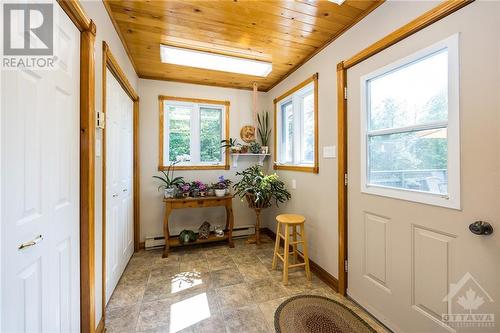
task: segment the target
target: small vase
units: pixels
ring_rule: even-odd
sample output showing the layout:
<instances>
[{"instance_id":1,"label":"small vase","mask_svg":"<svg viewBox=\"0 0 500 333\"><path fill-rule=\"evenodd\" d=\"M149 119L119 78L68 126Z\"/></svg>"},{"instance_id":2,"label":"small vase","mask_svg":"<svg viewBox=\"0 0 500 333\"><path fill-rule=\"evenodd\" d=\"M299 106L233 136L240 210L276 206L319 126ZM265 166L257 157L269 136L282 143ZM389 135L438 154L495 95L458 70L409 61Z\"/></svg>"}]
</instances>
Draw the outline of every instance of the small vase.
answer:
<instances>
[{"instance_id":1,"label":"small vase","mask_svg":"<svg viewBox=\"0 0 500 333\"><path fill-rule=\"evenodd\" d=\"M226 189L215 189L215 193L216 197L224 197L226 194Z\"/></svg>"},{"instance_id":2,"label":"small vase","mask_svg":"<svg viewBox=\"0 0 500 333\"><path fill-rule=\"evenodd\" d=\"M262 146L261 149L261 153L264 154L268 154L269 152L269 147L267 146Z\"/></svg>"},{"instance_id":3,"label":"small vase","mask_svg":"<svg viewBox=\"0 0 500 333\"><path fill-rule=\"evenodd\" d=\"M175 196L176 188L174 187L164 188L164 197L167 199L176 197Z\"/></svg>"}]
</instances>

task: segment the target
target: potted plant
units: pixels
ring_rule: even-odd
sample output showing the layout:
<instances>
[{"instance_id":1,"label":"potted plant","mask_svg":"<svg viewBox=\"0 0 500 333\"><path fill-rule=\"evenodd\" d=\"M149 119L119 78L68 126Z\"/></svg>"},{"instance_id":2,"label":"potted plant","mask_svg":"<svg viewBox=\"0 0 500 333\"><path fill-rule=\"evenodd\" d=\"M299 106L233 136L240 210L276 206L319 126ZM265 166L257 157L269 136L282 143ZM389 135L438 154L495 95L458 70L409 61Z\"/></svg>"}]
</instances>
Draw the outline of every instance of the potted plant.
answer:
<instances>
[{"instance_id":1,"label":"potted plant","mask_svg":"<svg viewBox=\"0 0 500 333\"><path fill-rule=\"evenodd\" d=\"M244 154L248 153L249 149L249 146L247 145L242 145L240 149L240 151L243 155Z\"/></svg>"},{"instance_id":2,"label":"potted plant","mask_svg":"<svg viewBox=\"0 0 500 333\"><path fill-rule=\"evenodd\" d=\"M160 179L163 183L158 188L158 190L163 189L165 198L171 198L175 197L177 186L184 184L183 177L174 177L174 171L176 162L171 162L166 172L162 170L163 176L153 176L153 178Z\"/></svg>"},{"instance_id":3,"label":"potted plant","mask_svg":"<svg viewBox=\"0 0 500 333\"><path fill-rule=\"evenodd\" d=\"M236 175L242 177L240 181L234 184L235 196L238 195L241 199L245 198L250 206L256 214L256 226L255 243L260 244L260 216L261 210L270 207L274 204L278 205L292 198L285 186L284 182L280 180L277 174L266 175L257 164L246 169L241 172L237 172Z\"/></svg>"},{"instance_id":4,"label":"potted plant","mask_svg":"<svg viewBox=\"0 0 500 333\"><path fill-rule=\"evenodd\" d=\"M262 147L259 143L255 141L251 143L249 147L251 153L256 154L262 153L261 152Z\"/></svg>"},{"instance_id":5,"label":"potted plant","mask_svg":"<svg viewBox=\"0 0 500 333\"><path fill-rule=\"evenodd\" d=\"M200 196L205 197L207 192L208 186L202 182L198 180L194 181L193 181L191 185L191 190L194 198L195 197Z\"/></svg>"},{"instance_id":6,"label":"potted plant","mask_svg":"<svg viewBox=\"0 0 500 333\"><path fill-rule=\"evenodd\" d=\"M230 149L231 153L239 153L241 150L241 145L242 144L238 143L237 139L230 138L227 140L221 140L221 148L223 148Z\"/></svg>"},{"instance_id":7,"label":"potted plant","mask_svg":"<svg viewBox=\"0 0 500 333\"><path fill-rule=\"evenodd\" d=\"M182 197L186 198L190 196L189 195L191 190L191 185L189 183L185 183L180 185L179 184L178 188L180 192Z\"/></svg>"},{"instance_id":8,"label":"potted plant","mask_svg":"<svg viewBox=\"0 0 500 333\"><path fill-rule=\"evenodd\" d=\"M261 142L262 148L262 150L261 150L263 154L268 154L269 152L269 145L268 147L271 130L269 124L269 115L267 111L266 111L261 114L257 114L258 124L258 134Z\"/></svg>"},{"instance_id":9,"label":"potted plant","mask_svg":"<svg viewBox=\"0 0 500 333\"><path fill-rule=\"evenodd\" d=\"M215 191L215 195L218 197L222 197L228 194L229 194L229 188L232 183L232 181L228 179L225 179L224 176L220 176L218 182L212 185Z\"/></svg>"}]
</instances>

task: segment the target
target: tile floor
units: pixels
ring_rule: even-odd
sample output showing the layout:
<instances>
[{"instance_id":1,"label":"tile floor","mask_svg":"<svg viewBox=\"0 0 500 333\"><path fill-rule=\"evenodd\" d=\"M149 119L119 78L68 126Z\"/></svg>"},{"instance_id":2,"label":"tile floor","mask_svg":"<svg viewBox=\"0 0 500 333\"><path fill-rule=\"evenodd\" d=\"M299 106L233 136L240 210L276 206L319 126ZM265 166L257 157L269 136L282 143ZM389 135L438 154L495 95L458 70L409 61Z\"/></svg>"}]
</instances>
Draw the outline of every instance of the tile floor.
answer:
<instances>
[{"instance_id":1,"label":"tile floor","mask_svg":"<svg viewBox=\"0 0 500 333\"><path fill-rule=\"evenodd\" d=\"M134 332L231 333L274 332L274 311L288 297L302 293L320 295L339 300L349 306L379 332L386 332L380 325L356 305L336 293L313 274L312 282L307 281L303 269L290 270L288 286L281 285L281 265L277 271L271 271L274 241L267 238L265 243L259 246L247 244L245 239L235 240L235 248L228 248L226 244L185 247L172 250L168 258L162 259L160 250L138 252L133 255L107 306L106 327L108 332Z\"/></svg>"}]
</instances>

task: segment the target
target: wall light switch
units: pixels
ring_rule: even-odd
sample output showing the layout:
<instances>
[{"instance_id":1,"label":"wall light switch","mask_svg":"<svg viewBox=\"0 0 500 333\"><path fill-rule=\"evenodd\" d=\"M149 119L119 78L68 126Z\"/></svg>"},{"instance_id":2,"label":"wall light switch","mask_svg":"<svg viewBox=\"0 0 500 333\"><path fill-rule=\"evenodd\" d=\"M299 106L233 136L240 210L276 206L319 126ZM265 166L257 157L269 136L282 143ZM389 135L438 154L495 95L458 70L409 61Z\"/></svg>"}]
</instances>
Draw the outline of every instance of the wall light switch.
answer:
<instances>
[{"instance_id":1,"label":"wall light switch","mask_svg":"<svg viewBox=\"0 0 500 333\"><path fill-rule=\"evenodd\" d=\"M292 179L292 189L296 189L296 180L294 179Z\"/></svg>"},{"instance_id":2,"label":"wall light switch","mask_svg":"<svg viewBox=\"0 0 500 333\"><path fill-rule=\"evenodd\" d=\"M328 159L336 158L336 146L324 146L323 149L323 158Z\"/></svg>"}]
</instances>

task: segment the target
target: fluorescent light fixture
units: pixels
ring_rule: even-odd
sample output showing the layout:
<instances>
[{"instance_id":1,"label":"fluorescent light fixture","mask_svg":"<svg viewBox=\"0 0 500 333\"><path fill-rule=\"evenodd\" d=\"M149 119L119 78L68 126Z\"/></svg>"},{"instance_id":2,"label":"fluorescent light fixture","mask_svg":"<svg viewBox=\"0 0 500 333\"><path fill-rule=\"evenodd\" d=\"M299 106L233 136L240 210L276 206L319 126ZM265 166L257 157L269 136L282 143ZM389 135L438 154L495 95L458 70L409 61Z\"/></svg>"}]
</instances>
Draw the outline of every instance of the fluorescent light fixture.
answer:
<instances>
[{"instance_id":1,"label":"fluorescent light fixture","mask_svg":"<svg viewBox=\"0 0 500 333\"><path fill-rule=\"evenodd\" d=\"M160 45L161 62L166 63L199 68L243 74L255 76L266 77L272 70L272 63L248 59L217 54L164 45Z\"/></svg>"},{"instance_id":2,"label":"fluorescent light fixture","mask_svg":"<svg viewBox=\"0 0 500 333\"><path fill-rule=\"evenodd\" d=\"M343 4L345 1L346 0L329 0L327 1L333 2L339 5L339 6Z\"/></svg>"}]
</instances>

